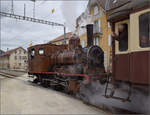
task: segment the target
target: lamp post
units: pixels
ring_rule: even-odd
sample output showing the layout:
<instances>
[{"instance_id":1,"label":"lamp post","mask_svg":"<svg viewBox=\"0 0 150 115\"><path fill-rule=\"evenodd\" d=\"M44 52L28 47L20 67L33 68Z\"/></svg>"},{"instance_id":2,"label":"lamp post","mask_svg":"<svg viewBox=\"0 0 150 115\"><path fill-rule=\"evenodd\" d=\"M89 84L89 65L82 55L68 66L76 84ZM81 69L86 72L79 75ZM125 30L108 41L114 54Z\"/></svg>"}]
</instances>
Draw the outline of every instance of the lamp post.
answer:
<instances>
[{"instance_id":1,"label":"lamp post","mask_svg":"<svg viewBox=\"0 0 150 115\"><path fill-rule=\"evenodd\" d=\"M66 44L66 26L64 22L64 44Z\"/></svg>"}]
</instances>

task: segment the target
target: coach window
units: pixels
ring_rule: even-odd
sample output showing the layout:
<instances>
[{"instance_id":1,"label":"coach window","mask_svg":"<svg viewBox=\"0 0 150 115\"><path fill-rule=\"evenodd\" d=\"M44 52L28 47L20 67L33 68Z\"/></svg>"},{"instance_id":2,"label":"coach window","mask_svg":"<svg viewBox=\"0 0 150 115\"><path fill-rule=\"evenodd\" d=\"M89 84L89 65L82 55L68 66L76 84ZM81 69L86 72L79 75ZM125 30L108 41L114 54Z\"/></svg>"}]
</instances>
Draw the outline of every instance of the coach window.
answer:
<instances>
[{"instance_id":1,"label":"coach window","mask_svg":"<svg viewBox=\"0 0 150 115\"><path fill-rule=\"evenodd\" d=\"M128 49L128 24L124 23L125 24L119 24L118 27L118 34L119 32L118 37L117 35L115 39L119 42L119 51L127 51Z\"/></svg>"},{"instance_id":2,"label":"coach window","mask_svg":"<svg viewBox=\"0 0 150 115\"><path fill-rule=\"evenodd\" d=\"M150 22L149 24L150 17L149 19L150 15L150 12L146 12L148 13L145 13L139 16L139 35L140 47L144 48L149 47L150 47Z\"/></svg>"},{"instance_id":3,"label":"coach window","mask_svg":"<svg viewBox=\"0 0 150 115\"><path fill-rule=\"evenodd\" d=\"M44 54L44 50L43 49L39 49L39 54L42 55Z\"/></svg>"}]
</instances>

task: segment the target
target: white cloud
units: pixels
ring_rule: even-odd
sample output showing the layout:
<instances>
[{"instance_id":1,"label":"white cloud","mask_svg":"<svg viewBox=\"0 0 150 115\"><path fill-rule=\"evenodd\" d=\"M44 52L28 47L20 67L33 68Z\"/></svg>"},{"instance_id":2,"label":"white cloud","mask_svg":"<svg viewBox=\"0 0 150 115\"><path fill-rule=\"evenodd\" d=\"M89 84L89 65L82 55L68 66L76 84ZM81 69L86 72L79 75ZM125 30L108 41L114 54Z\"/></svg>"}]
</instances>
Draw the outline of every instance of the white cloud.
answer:
<instances>
[{"instance_id":1,"label":"white cloud","mask_svg":"<svg viewBox=\"0 0 150 115\"><path fill-rule=\"evenodd\" d=\"M29 43L32 41L34 45L35 44L43 43L47 41L51 40L62 34L63 34L63 27L52 27L48 25L43 25L41 24L24 21L8 18L3 17L2 19L1 17L1 33L2 49L5 50L8 48L10 49L13 48L20 46L27 48ZM74 30L75 24L75 20L85 9L88 1L44 1L46 2L41 1L37 1L36 4L36 10L35 14L36 18L47 20L55 22L62 23L66 22L68 29L67 27L67 32L70 31ZM33 2L29 1L16 1L14 0L14 13L19 15L23 15L24 13L24 4L26 4L26 16L32 17L33 15ZM2 1L1 4L1 11L8 12L10 13L11 5L11 1ZM55 11L52 15L51 11L54 7Z\"/></svg>"}]
</instances>

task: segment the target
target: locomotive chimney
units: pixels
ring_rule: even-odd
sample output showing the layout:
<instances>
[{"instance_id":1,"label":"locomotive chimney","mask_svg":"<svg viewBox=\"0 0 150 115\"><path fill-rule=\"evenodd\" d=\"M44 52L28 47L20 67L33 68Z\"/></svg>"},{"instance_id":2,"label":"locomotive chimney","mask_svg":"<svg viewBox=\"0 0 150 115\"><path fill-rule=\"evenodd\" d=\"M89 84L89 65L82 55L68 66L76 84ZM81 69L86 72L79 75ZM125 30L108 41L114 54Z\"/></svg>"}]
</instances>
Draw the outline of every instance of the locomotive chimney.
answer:
<instances>
[{"instance_id":1,"label":"locomotive chimney","mask_svg":"<svg viewBox=\"0 0 150 115\"><path fill-rule=\"evenodd\" d=\"M93 45L93 24L88 24L87 26L86 24L87 34L87 47L89 47Z\"/></svg>"}]
</instances>

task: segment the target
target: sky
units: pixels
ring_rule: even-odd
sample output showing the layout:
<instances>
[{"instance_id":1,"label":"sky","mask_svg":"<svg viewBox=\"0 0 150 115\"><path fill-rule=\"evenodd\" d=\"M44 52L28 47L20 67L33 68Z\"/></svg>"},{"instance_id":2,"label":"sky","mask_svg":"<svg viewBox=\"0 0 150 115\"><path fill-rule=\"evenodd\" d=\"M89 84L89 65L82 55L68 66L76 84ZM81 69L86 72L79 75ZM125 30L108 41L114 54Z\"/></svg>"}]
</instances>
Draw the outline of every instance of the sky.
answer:
<instances>
[{"instance_id":1,"label":"sky","mask_svg":"<svg viewBox=\"0 0 150 115\"><path fill-rule=\"evenodd\" d=\"M29 47L30 42L34 45L38 44L45 43L63 34L64 32L63 27L60 27L45 25L31 22L19 20L11 18L4 17L0 17L1 27L0 35L1 39L1 49L5 51L8 49L16 48L21 46L21 47L25 48ZM42 19L46 20L63 24L65 23L65 24L67 28L66 32L74 31L76 18L82 14L85 10L87 6L88 0L67 0L63 1L59 0L39 0L35 2L35 18ZM14 7L13 8L14 14L20 15L24 15L24 3L26 7L26 16L31 17L33 17L33 7L34 3L32 1L28 0L23 1L21 0L13 0ZM1 4L0 11L2 12L6 12L11 13L11 0L1 0ZM50 12L53 8L55 9L54 13Z\"/></svg>"}]
</instances>

